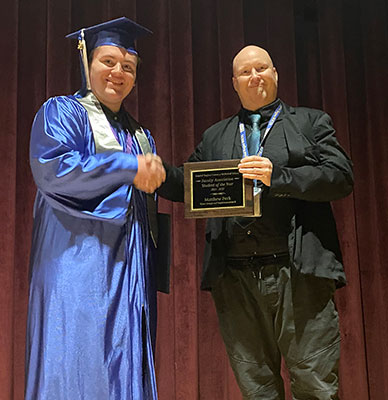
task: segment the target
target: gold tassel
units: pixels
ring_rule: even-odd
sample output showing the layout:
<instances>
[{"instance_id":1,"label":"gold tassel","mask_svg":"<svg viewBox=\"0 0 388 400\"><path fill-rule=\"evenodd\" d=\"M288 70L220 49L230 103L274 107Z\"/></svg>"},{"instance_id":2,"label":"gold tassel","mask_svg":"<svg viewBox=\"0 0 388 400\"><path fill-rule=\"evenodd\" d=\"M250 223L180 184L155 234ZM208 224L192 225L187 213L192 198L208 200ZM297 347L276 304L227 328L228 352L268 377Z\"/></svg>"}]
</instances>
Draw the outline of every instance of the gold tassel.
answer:
<instances>
[{"instance_id":1,"label":"gold tassel","mask_svg":"<svg viewBox=\"0 0 388 400\"><path fill-rule=\"evenodd\" d=\"M82 60L84 71L86 82L87 90L91 90L89 74L89 71L87 53L86 42L84 38L84 29L82 29L81 32L81 38L78 43L78 48L81 52Z\"/></svg>"}]
</instances>

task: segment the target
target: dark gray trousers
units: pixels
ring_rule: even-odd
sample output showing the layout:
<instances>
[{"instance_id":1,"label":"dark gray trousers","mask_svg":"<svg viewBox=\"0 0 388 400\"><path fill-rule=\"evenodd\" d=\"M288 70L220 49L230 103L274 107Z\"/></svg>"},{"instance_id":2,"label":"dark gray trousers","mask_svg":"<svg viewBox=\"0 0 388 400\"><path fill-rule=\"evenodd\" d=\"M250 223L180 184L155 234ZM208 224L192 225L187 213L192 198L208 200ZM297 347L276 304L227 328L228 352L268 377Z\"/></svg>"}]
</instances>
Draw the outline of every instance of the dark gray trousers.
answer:
<instances>
[{"instance_id":1,"label":"dark gray trousers","mask_svg":"<svg viewBox=\"0 0 388 400\"><path fill-rule=\"evenodd\" d=\"M249 399L277 400L284 399L284 387L280 373L282 356L290 373L291 387L294 400L321 400L338 399L338 366L340 350L340 337L337 313L333 298L335 287L333 280L301 274L291 267L282 265L268 265L256 270L244 270L228 269L211 291L216 306L220 328L233 371L244 398Z\"/></svg>"}]
</instances>

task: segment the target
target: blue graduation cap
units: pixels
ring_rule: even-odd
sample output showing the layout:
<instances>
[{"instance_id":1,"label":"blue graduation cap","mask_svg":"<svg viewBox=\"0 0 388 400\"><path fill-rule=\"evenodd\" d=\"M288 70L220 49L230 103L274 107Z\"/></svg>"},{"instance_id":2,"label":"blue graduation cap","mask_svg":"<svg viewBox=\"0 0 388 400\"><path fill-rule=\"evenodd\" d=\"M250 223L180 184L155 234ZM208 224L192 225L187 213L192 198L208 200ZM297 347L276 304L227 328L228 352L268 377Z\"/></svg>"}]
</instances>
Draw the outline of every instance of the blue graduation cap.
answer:
<instances>
[{"instance_id":1,"label":"blue graduation cap","mask_svg":"<svg viewBox=\"0 0 388 400\"><path fill-rule=\"evenodd\" d=\"M109 45L120 47L129 52L138 55L135 46L135 39L153 33L150 30L125 17L121 17L116 19L76 31L67 35L66 38L74 39L78 39L78 48L80 52L82 83L82 87L80 92L83 96L90 87L88 65L88 54L94 49L100 46Z\"/></svg>"}]
</instances>

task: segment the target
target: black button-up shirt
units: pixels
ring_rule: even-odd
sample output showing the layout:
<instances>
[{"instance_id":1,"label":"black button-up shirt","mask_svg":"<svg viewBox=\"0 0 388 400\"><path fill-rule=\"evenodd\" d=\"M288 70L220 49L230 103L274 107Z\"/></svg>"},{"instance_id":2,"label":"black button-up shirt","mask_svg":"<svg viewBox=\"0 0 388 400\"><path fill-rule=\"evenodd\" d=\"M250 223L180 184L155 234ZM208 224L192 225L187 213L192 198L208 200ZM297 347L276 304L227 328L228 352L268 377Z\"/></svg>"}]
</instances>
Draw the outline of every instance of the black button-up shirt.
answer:
<instances>
[{"instance_id":1,"label":"black button-up shirt","mask_svg":"<svg viewBox=\"0 0 388 400\"><path fill-rule=\"evenodd\" d=\"M254 218L250 217L238 217L228 218L227 225L230 241L227 252L228 257L248 257L256 255L264 255L276 253L288 252L288 237L291 227L291 219L293 215L293 199L281 199L268 196L268 190L264 190L262 198L262 216ZM282 112L280 114L264 142L264 148L263 157L269 158L273 164L283 166L287 165L288 161L288 154L286 142L282 126ZM261 117L259 125L262 137L269 121L280 102L279 98L272 103L256 111L252 112L242 108L239 114L241 122L245 124L248 136L252 129L250 125L249 113L260 113ZM241 146L240 136L237 132L233 157L238 158L238 150Z\"/></svg>"}]
</instances>

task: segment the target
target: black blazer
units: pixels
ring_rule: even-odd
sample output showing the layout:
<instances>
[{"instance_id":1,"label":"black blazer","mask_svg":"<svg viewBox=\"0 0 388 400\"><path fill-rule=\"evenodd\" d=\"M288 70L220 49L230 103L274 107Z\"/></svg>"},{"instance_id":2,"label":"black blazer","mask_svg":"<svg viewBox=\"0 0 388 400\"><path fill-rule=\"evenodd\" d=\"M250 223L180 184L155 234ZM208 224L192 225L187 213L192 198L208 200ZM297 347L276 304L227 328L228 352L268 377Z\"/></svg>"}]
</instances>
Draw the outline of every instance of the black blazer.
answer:
<instances>
[{"instance_id":1,"label":"black blazer","mask_svg":"<svg viewBox=\"0 0 388 400\"><path fill-rule=\"evenodd\" d=\"M326 278L335 279L339 287L346 283L335 222L329 202L346 196L352 191L353 185L352 163L337 141L330 117L323 111L299 107L292 107L282 103L283 109L272 129L272 134L282 130L286 140L289 161L287 166L273 165L271 185L268 189L268 196L288 198L293 199L295 206L295 213L292 219L292 225L288 240L290 257L293 264L300 272ZM232 158L238 132L239 113L211 126L204 133L201 141L188 161L206 161L228 159ZM210 289L225 269L225 250L227 243L226 218L211 218L207 220L206 233L206 241L201 288ZM183 201L183 169L165 165L167 176L166 182L157 190L161 196L174 201ZM238 158L242 157L241 143L237 149Z\"/></svg>"}]
</instances>

